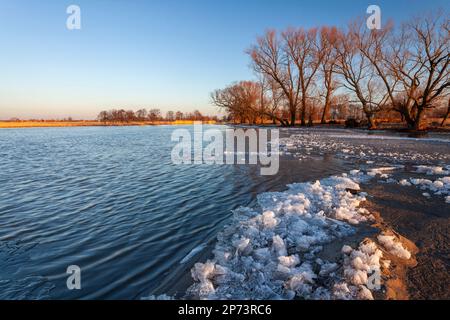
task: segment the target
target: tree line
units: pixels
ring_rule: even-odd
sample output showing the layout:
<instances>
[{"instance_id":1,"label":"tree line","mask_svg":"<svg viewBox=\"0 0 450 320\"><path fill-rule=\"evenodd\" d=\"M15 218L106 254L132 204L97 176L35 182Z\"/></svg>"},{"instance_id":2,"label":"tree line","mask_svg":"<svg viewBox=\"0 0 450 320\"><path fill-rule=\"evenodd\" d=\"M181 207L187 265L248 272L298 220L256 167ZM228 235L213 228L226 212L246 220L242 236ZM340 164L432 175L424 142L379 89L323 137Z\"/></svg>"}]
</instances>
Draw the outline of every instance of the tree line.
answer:
<instances>
[{"instance_id":1,"label":"tree line","mask_svg":"<svg viewBox=\"0 0 450 320\"><path fill-rule=\"evenodd\" d=\"M270 30L260 37L246 52L251 59L251 66L257 77L258 81L242 81L214 91L211 95L213 104L224 110L232 121L244 123L271 121L285 126L304 125L319 121L323 123L338 119L363 117L369 128L376 128L378 119L398 118L411 129L423 129L425 115L434 113L443 118L443 125L450 112L450 82L449 77L450 49L450 23L448 12L427 14L403 23L397 28L390 22L380 30L370 30L363 19L352 21L346 28L324 27L307 29L299 28L289 28L281 32Z\"/></svg>"},{"instance_id":2,"label":"tree line","mask_svg":"<svg viewBox=\"0 0 450 320\"><path fill-rule=\"evenodd\" d=\"M217 117L213 116L213 117L203 115L200 111L196 110L194 112L190 112L184 113L180 111L175 112L173 111L169 111L163 116L160 109L152 109L148 110L144 108L135 111L131 110L119 109L113 109L106 111L101 111L98 116L96 120L107 123L109 122L116 123L143 122L150 122L167 121L169 122L186 120L195 121L205 121L216 120L217 122Z\"/></svg>"}]
</instances>

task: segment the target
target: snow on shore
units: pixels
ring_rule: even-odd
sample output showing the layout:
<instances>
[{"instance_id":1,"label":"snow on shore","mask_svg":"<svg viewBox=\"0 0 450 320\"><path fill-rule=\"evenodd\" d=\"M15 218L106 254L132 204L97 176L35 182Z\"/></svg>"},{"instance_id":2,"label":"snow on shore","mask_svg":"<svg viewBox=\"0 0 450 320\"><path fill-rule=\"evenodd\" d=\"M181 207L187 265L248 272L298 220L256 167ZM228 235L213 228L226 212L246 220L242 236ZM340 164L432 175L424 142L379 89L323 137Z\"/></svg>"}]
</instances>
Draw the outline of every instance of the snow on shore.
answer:
<instances>
[{"instance_id":1,"label":"snow on shore","mask_svg":"<svg viewBox=\"0 0 450 320\"><path fill-rule=\"evenodd\" d=\"M398 185L406 187L413 186L427 192L422 193L424 197L430 198L434 196L442 197L443 196L446 203L450 203L450 176L441 177L433 179L430 177L411 177L407 179L403 179L397 180L393 179L388 176L382 174L379 178L386 178L385 182L390 183L397 183ZM450 174L448 165L444 167L440 166L431 166L421 165L419 166L415 166L416 170L415 173L425 174L428 176L433 176L446 175ZM375 171L369 171L369 175ZM361 174L358 170L357 174ZM378 174L382 172L377 172Z\"/></svg>"},{"instance_id":2,"label":"snow on shore","mask_svg":"<svg viewBox=\"0 0 450 320\"><path fill-rule=\"evenodd\" d=\"M405 248L404 247L401 242L397 241L396 237L391 235L382 234L377 237L378 240L384 247L388 252L402 259L406 259L407 260L411 258L411 253Z\"/></svg>"},{"instance_id":3,"label":"snow on shore","mask_svg":"<svg viewBox=\"0 0 450 320\"><path fill-rule=\"evenodd\" d=\"M349 173L356 181L363 182L367 181L370 176L372 178L377 177L383 180L380 182L389 183L396 183L401 186L414 186L424 191L429 191L422 194L425 197L430 198L433 196L443 196L446 203L450 203L450 176L440 177L433 180L431 177L411 177L407 179L403 179L397 180L392 178L390 172L404 168L402 165L398 165L391 167L386 167L370 169L366 172L359 170L353 170ZM415 166L416 170L414 173L426 174L428 176L432 176L445 175L449 174L449 170L450 166L431 166L422 165L418 166Z\"/></svg>"},{"instance_id":4,"label":"snow on shore","mask_svg":"<svg viewBox=\"0 0 450 320\"><path fill-rule=\"evenodd\" d=\"M398 181L392 178L396 170L405 169L401 164L388 167L382 167L363 170L353 170L347 175L335 176L314 182L293 184L288 186L288 191L264 193L258 196L258 208L243 207L236 210L232 221L218 237L218 241L214 250L214 258L204 263L197 263L190 272L195 282L188 290L190 295L202 299L374 299L374 290L371 275L381 270L390 268L390 261L383 257L383 251L404 260L412 259L412 255L396 236L386 233L381 233L372 240L366 239L355 248L343 244L341 255L331 261L323 260L321 253L327 245L337 241L345 244L347 238L353 235L361 223L373 221L373 216L359 205L366 200L367 193L360 192L360 185L374 179L385 179L377 181L412 186L416 184L440 194L449 194L450 184L450 177L441 177L434 181L411 178ZM418 170L423 174L430 172L442 174L449 168L420 166Z\"/></svg>"},{"instance_id":5,"label":"snow on shore","mask_svg":"<svg viewBox=\"0 0 450 320\"><path fill-rule=\"evenodd\" d=\"M190 271L195 282L188 290L189 296L204 299L374 299L374 289L371 285L373 272L390 268L390 261L383 257L383 252L407 260L413 257L396 236L382 233L372 240L366 239L355 248L344 244L334 261L324 261L321 254L326 246L337 242L344 243L356 232L359 225L374 219L368 211L360 206L366 199L367 194L360 191L360 185L373 179L385 183L397 183L402 186L416 186L435 195L443 195L450 204L450 177L440 177L433 181L430 176L449 175L450 166L416 166L415 175L427 175L430 179L413 177L395 180L395 170L406 170L403 164L434 163L450 159L447 153L428 153L407 148L403 150L387 145L370 145L358 143L358 139L370 139L366 136L350 137L353 141L346 141L341 137L299 131L299 133L280 140L280 153L302 160L315 155L333 154L339 158L350 160L360 164L360 168L339 176L335 176L315 182L301 183L289 185L287 191L259 194L257 208L242 207L235 211L232 221L218 236L213 258L205 263L197 263ZM382 167L364 168L375 163L384 163ZM391 140L402 142L403 138Z\"/></svg>"},{"instance_id":6,"label":"snow on shore","mask_svg":"<svg viewBox=\"0 0 450 320\"><path fill-rule=\"evenodd\" d=\"M450 174L450 166L446 166L445 168L440 166L426 166L422 165L420 166L416 166L417 170L416 172L421 173L425 173L428 175L446 175Z\"/></svg>"},{"instance_id":7,"label":"snow on shore","mask_svg":"<svg viewBox=\"0 0 450 320\"><path fill-rule=\"evenodd\" d=\"M258 198L260 209L242 208L235 211L233 221L218 237L218 242L214 251L214 259L205 263L197 263L191 271L195 283L189 290L191 295L203 299L292 299L296 298L315 299L372 299L372 292L367 288L368 272L373 268L379 268L382 254L375 243L363 243L356 251L346 245L343 251L344 268L332 261L322 261L318 256L324 246L338 239L342 239L353 234L357 225L374 219L369 212L359 206L365 199L365 193L356 193L360 188L356 181L344 175L332 177L311 183L302 183L290 185L288 191L261 194Z\"/></svg>"},{"instance_id":8,"label":"snow on shore","mask_svg":"<svg viewBox=\"0 0 450 320\"><path fill-rule=\"evenodd\" d=\"M373 295L371 290L367 286L369 282L369 278L371 273L376 271L380 272L381 259L383 255L382 251L378 249L378 247L372 240L367 240L360 244L359 249L353 249L347 245L343 247L342 251L344 255L344 272L345 280L337 284L335 284L333 292L336 299L354 299L373 300Z\"/></svg>"},{"instance_id":9,"label":"snow on shore","mask_svg":"<svg viewBox=\"0 0 450 320\"><path fill-rule=\"evenodd\" d=\"M404 163L408 162L423 163L428 163L433 162L437 159L448 162L450 155L445 150L450 143L450 140L442 139L418 139L401 137L346 134L338 134L331 132L325 132L310 130L308 131L298 130L297 133L287 137L279 139L281 154L292 156L300 160L306 159L314 155L332 154L337 157L342 159L353 160L369 164L385 162L386 163ZM429 141L429 143L437 143L445 146L438 151L434 150L425 152L419 148L410 148L411 143Z\"/></svg>"}]
</instances>

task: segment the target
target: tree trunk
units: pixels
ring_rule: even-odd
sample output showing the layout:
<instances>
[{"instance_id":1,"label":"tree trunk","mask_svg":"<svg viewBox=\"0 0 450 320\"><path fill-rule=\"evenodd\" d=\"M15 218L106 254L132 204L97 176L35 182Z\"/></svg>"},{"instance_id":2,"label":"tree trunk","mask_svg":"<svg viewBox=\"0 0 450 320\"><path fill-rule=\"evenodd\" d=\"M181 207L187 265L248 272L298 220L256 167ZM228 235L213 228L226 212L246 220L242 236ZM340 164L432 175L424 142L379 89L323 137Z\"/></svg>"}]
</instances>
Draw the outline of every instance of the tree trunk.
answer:
<instances>
[{"instance_id":1,"label":"tree trunk","mask_svg":"<svg viewBox=\"0 0 450 320\"><path fill-rule=\"evenodd\" d=\"M425 109L421 108L418 108L418 110L416 116L414 120L414 130L422 130L423 110Z\"/></svg>"},{"instance_id":2,"label":"tree trunk","mask_svg":"<svg viewBox=\"0 0 450 320\"><path fill-rule=\"evenodd\" d=\"M326 115L328 111L330 102L326 100L329 100L327 99L326 99L322 115L321 120L321 124L326 124Z\"/></svg>"},{"instance_id":3,"label":"tree trunk","mask_svg":"<svg viewBox=\"0 0 450 320\"><path fill-rule=\"evenodd\" d=\"M441 122L441 127L444 127L447 119L450 113L450 109L449 109L443 119L442 124Z\"/></svg>"},{"instance_id":4,"label":"tree trunk","mask_svg":"<svg viewBox=\"0 0 450 320\"><path fill-rule=\"evenodd\" d=\"M446 121L450 114L450 101L449 99L448 106L448 107L446 115L445 115L441 124L441 127L444 127Z\"/></svg>"},{"instance_id":5,"label":"tree trunk","mask_svg":"<svg viewBox=\"0 0 450 320\"><path fill-rule=\"evenodd\" d=\"M303 96L302 98L302 102L301 113L301 124L302 126L306 126L306 100Z\"/></svg>"},{"instance_id":6,"label":"tree trunk","mask_svg":"<svg viewBox=\"0 0 450 320\"><path fill-rule=\"evenodd\" d=\"M295 126L296 119L296 115L295 108L291 108L290 111L291 120L290 122L290 126L293 126L291 127Z\"/></svg>"},{"instance_id":7,"label":"tree trunk","mask_svg":"<svg viewBox=\"0 0 450 320\"><path fill-rule=\"evenodd\" d=\"M406 122L408 129L414 129L415 125L415 121L414 120L411 116L408 111L402 113L402 117Z\"/></svg>"},{"instance_id":8,"label":"tree trunk","mask_svg":"<svg viewBox=\"0 0 450 320\"><path fill-rule=\"evenodd\" d=\"M324 107L321 120L321 124L325 124L326 122L326 116L329 109L330 103L331 90L329 89L328 88L326 93ZM331 80L328 81L331 82Z\"/></svg>"},{"instance_id":9,"label":"tree trunk","mask_svg":"<svg viewBox=\"0 0 450 320\"><path fill-rule=\"evenodd\" d=\"M376 129L377 126L375 120L375 115L372 113L366 113L366 115L368 122L368 129L371 130Z\"/></svg>"}]
</instances>

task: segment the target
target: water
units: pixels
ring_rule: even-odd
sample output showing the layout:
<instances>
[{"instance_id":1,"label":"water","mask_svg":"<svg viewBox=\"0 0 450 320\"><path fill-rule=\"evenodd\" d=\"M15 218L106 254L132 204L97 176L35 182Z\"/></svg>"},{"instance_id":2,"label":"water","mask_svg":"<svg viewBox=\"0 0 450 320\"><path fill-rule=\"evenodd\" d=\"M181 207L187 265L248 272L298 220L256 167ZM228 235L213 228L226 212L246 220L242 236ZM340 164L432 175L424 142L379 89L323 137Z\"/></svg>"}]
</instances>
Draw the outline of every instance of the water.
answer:
<instances>
[{"instance_id":1,"label":"water","mask_svg":"<svg viewBox=\"0 0 450 320\"><path fill-rule=\"evenodd\" d=\"M275 176L261 176L258 166L206 165L176 166L171 163L170 154L173 144L169 138L175 127L152 127L37 128L0 130L0 299L137 299L161 291L170 291L170 286L183 276L198 255L187 255L195 248L207 250L206 244L213 242L217 234L230 219L234 208L254 205L257 194L267 191L283 190L288 183L318 179L348 170L352 165L329 155L319 156L304 162L289 157L281 160L279 173ZM77 265L81 267L82 290L69 291L66 286L68 265ZM185 270L180 270L180 261L186 264Z\"/></svg>"}]
</instances>

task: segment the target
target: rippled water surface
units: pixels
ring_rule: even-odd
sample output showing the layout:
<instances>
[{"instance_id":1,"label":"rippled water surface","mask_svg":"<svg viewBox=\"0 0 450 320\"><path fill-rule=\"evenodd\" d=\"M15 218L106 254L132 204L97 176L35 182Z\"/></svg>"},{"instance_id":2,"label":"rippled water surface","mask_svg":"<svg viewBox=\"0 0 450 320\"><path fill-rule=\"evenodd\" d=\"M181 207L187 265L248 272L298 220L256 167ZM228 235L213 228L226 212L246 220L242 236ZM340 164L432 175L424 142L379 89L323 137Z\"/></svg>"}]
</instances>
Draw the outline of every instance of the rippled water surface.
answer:
<instances>
[{"instance_id":1,"label":"rippled water surface","mask_svg":"<svg viewBox=\"0 0 450 320\"><path fill-rule=\"evenodd\" d=\"M180 263L195 263L195 255L187 256L193 249L211 242L230 218L232 209L254 204L258 193L271 190L282 190L289 183L316 179L347 170L348 164L329 156L318 157L300 165L297 159L285 159L281 161L279 173L275 176L261 176L257 166L206 165L176 166L171 163L170 153L174 144L170 138L174 127L43 128L0 130L0 298L13 299L23 298L58 299L138 299L158 291L166 283L173 283L180 275ZM82 290L69 291L66 286L66 268L73 264L81 267Z\"/></svg>"}]
</instances>

